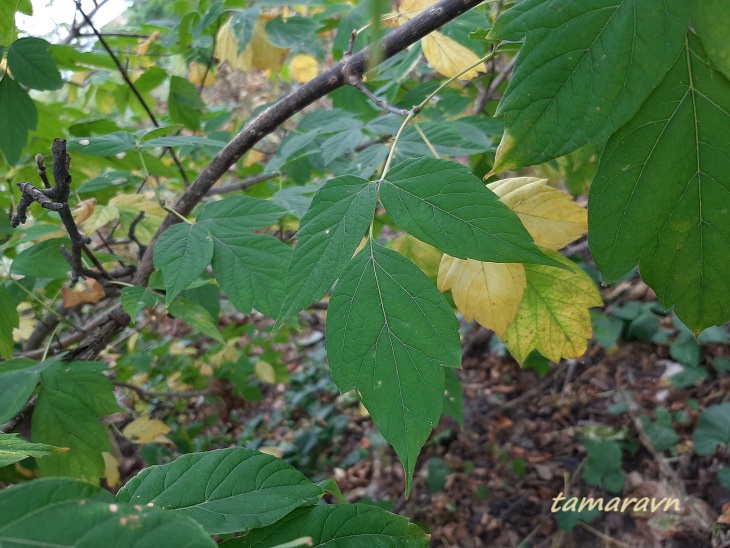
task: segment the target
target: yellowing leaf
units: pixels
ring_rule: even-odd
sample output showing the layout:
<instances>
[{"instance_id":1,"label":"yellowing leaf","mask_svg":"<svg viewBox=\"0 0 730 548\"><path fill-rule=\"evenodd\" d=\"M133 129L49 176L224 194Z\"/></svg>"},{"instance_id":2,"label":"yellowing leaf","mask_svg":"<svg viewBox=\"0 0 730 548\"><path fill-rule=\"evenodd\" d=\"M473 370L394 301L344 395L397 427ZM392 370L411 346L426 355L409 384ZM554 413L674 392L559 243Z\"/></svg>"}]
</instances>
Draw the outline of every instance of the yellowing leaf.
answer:
<instances>
[{"instance_id":1,"label":"yellowing leaf","mask_svg":"<svg viewBox=\"0 0 730 548\"><path fill-rule=\"evenodd\" d=\"M160 31L154 31L148 38L140 41L137 46L136 53L139 56L143 56L147 54L151 44L158 39L160 35Z\"/></svg>"},{"instance_id":2,"label":"yellowing leaf","mask_svg":"<svg viewBox=\"0 0 730 548\"><path fill-rule=\"evenodd\" d=\"M85 303L94 304L103 299L106 295L102 286L95 279L89 278L78 283L72 288L62 287L62 293L63 303L65 308L69 309Z\"/></svg>"},{"instance_id":3,"label":"yellowing leaf","mask_svg":"<svg viewBox=\"0 0 730 548\"><path fill-rule=\"evenodd\" d=\"M264 382L271 384L276 384L276 373L274 367L269 363L265 361L261 360L255 364L255 373L258 378Z\"/></svg>"},{"instance_id":4,"label":"yellowing leaf","mask_svg":"<svg viewBox=\"0 0 730 548\"><path fill-rule=\"evenodd\" d=\"M169 426L161 421L142 416L128 424L123 430L123 435L135 444L160 443L173 444L166 436L171 430Z\"/></svg>"},{"instance_id":5,"label":"yellowing leaf","mask_svg":"<svg viewBox=\"0 0 730 548\"><path fill-rule=\"evenodd\" d=\"M569 267L571 272L558 268L540 265L524 265L527 285L517 315L503 336L503 341L512 355L521 364L534 348L554 363L563 358L579 358L587 349L587 339L591 337L592 329L588 308L602 305L601 297L593 281L576 265L558 253L544 249L545 253Z\"/></svg>"},{"instance_id":6,"label":"yellowing leaf","mask_svg":"<svg viewBox=\"0 0 730 548\"><path fill-rule=\"evenodd\" d=\"M226 62L233 68L248 72L255 68L277 72L280 70L289 53L289 49L276 47L268 39L265 29L266 19L262 16L256 22L251 40L244 50L239 55L238 48L238 42L230 26L230 20L223 25L218 31L216 45L216 55L222 62Z\"/></svg>"},{"instance_id":7,"label":"yellowing leaf","mask_svg":"<svg viewBox=\"0 0 730 548\"><path fill-rule=\"evenodd\" d=\"M97 202L96 198L91 198L80 202L72 209L72 213L77 224L83 223L87 219L93 214Z\"/></svg>"},{"instance_id":8,"label":"yellowing leaf","mask_svg":"<svg viewBox=\"0 0 730 548\"><path fill-rule=\"evenodd\" d=\"M439 32L432 32L421 40L422 49L427 60L436 71L449 78L454 77L478 62L480 58L472 51ZM431 6L439 0L404 0L400 5L398 12L386 15L383 20L384 25L391 27L400 26ZM479 72L485 72L484 66L479 66L461 75L460 79L468 80L477 76Z\"/></svg>"},{"instance_id":9,"label":"yellowing leaf","mask_svg":"<svg viewBox=\"0 0 730 548\"><path fill-rule=\"evenodd\" d=\"M244 158L243 163L244 167L250 167L258 163L265 158L265 155L261 152L257 150L250 150Z\"/></svg>"},{"instance_id":10,"label":"yellowing leaf","mask_svg":"<svg viewBox=\"0 0 730 548\"><path fill-rule=\"evenodd\" d=\"M443 75L449 78L456 76L479 61L479 57L472 51L439 32L433 32L421 40L424 55L433 68ZM467 80L472 79L485 70L484 66L478 66L461 75L460 79Z\"/></svg>"},{"instance_id":11,"label":"yellowing leaf","mask_svg":"<svg viewBox=\"0 0 730 548\"><path fill-rule=\"evenodd\" d=\"M95 232L106 225L115 221L119 218L119 210L116 206L105 206L96 208L89 218L81 224L86 234L91 234Z\"/></svg>"},{"instance_id":12,"label":"yellowing leaf","mask_svg":"<svg viewBox=\"0 0 730 548\"><path fill-rule=\"evenodd\" d=\"M157 203L151 200L146 196L142 194L120 194L110 200L109 204L117 207L120 209L126 209L137 212L144 211L147 216L154 216L163 219L167 216L167 212Z\"/></svg>"},{"instance_id":13,"label":"yellowing leaf","mask_svg":"<svg viewBox=\"0 0 730 548\"><path fill-rule=\"evenodd\" d=\"M501 201L510 207L518 216L538 246L545 247L555 250L560 249L584 235L587 230L587 209L572 201L571 195L549 186L548 180L526 177L501 180L492 183L487 186L500 197Z\"/></svg>"},{"instance_id":14,"label":"yellowing leaf","mask_svg":"<svg viewBox=\"0 0 730 548\"><path fill-rule=\"evenodd\" d=\"M516 317L527 284L524 266L520 264L487 263L469 259L462 260L444 254L438 273L438 289L443 292L450 289L455 303L467 321L475 320L483 326L494 331L498 336L502 337L508 326Z\"/></svg>"},{"instance_id":15,"label":"yellowing leaf","mask_svg":"<svg viewBox=\"0 0 730 548\"><path fill-rule=\"evenodd\" d=\"M389 247L410 259L415 264L435 283L439 273L439 266L442 259L443 253L430 245L423 242L408 234L405 234L394 239L389 243Z\"/></svg>"},{"instance_id":16,"label":"yellowing leaf","mask_svg":"<svg viewBox=\"0 0 730 548\"><path fill-rule=\"evenodd\" d=\"M102 452L102 456L104 460L105 468L104 476L109 487L114 488L120 484L119 462L113 455L107 452Z\"/></svg>"},{"instance_id":17,"label":"yellowing leaf","mask_svg":"<svg viewBox=\"0 0 730 548\"><path fill-rule=\"evenodd\" d=\"M36 325L36 321L31 317L21 316L19 322L19 326L13 329L13 338L14 342L18 342L28 340L33 332Z\"/></svg>"},{"instance_id":18,"label":"yellowing leaf","mask_svg":"<svg viewBox=\"0 0 730 548\"><path fill-rule=\"evenodd\" d=\"M292 76L298 83L305 83L317 76L318 72L317 60L313 56L306 54L300 54L293 57L290 63Z\"/></svg>"},{"instance_id":19,"label":"yellowing leaf","mask_svg":"<svg viewBox=\"0 0 730 548\"><path fill-rule=\"evenodd\" d=\"M212 86L216 79L211 70L201 63L192 62L189 64L188 79L191 83L198 85L202 84L206 87Z\"/></svg>"}]
</instances>

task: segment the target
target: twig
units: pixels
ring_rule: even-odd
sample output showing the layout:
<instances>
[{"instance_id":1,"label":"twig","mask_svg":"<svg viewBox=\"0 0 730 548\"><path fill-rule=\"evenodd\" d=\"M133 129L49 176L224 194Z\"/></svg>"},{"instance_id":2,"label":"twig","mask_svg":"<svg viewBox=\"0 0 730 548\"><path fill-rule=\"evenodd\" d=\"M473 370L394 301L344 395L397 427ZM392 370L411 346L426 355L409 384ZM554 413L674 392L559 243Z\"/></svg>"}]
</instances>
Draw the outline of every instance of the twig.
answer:
<instances>
[{"instance_id":1,"label":"twig","mask_svg":"<svg viewBox=\"0 0 730 548\"><path fill-rule=\"evenodd\" d=\"M138 100L155 127L160 127L159 122L154 114L130 78L125 68L121 63L102 35L94 25L89 16L83 10L81 6L81 0L76 0L77 9L93 32L106 52L108 53L124 81ZM171 157L177 168L186 187L190 184L184 169L172 147L166 147L165 149Z\"/></svg>"},{"instance_id":2,"label":"twig","mask_svg":"<svg viewBox=\"0 0 730 548\"><path fill-rule=\"evenodd\" d=\"M85 20L79 21L77 22L74 17L74 21L68 35L60 42L63 45L67 45L71 43L74 39L81 36L80 32L87 24ZM96 2L94 8L89 12L88 17L89 19L93 17L98 11L102 7L109 1L107 0L101 0Z\"/></svg>"},{"instance_id":3,"label":"twig","mask_svg":"<svg viewBox=\"0 0 730 548\"><path fill-rule=\"evenodd\" d=\"M252 186L263 182L268 181L281 175L279 172L273 172L271 173L264 173L252 176L239 182L219 187L212 188L208 193L208 195L218 195L246 189Z\"/></svg>"},{"instance_id":4,"label":"twig","mask_svg":"<svg viewBox=\"0 0 730 548\"><path fill-rule=\"evenodd\" d=\"M149 399L156 398L186 398L204 396L210 394L210 391L206 390L200 391L165 392L154 392L145 390L132 384L115 380L113 383L116 386L129 389L135 391L139 396L148 401Z\"/></svg>"},{"instance_id":5,"label":"twig","mask_svg":"<svg viewBox=\"0 0 730 548\"><path fill-rule=\"evenodd\" d=\"M348 84L353 86L360 90L369 100L379 107L387 112L402 116L407 116L410 111L409 109L398 108L391 105L379 98L365 86L362 77L356 76L348 76Z\"/></svg>"},{"instance_id":6,"label":"twig","mask_svg":"<svg viewBox=\"0 0 730 548\"><path fill-rule=\"evenodd\" d=\"M37 174L41 179L44 184L45 188L51 188L49 180L47 176L44 156L40 153L38 153L35 158L38 168Z\"/></svg>"},{"instance_id":7,"label":"twig","mask_svg":"<svg viewBox=\"0 0 730 548\"><path fill-rule=\"evenodd\" d=\"M486 105L494 98L494 94L502 83L511 75L517 59L517 55L515 55L495 77L491 81L485 92L480 95L474 108L474 114L481 114Z\"/></svg>"}]
</instances>

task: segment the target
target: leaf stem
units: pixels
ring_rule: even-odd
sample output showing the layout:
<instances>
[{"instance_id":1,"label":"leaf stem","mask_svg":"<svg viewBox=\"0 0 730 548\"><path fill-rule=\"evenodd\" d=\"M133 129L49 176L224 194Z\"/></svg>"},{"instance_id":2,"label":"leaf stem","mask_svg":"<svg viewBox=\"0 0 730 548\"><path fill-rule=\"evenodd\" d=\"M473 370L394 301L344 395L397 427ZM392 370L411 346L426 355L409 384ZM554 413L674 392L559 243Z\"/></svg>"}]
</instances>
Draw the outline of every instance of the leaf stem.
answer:
<instances>
[{"instance_id":1,"label":"leaf stem","mask_svg":"<svg viewBox=\"0 0 730 548\"><path fill-rule=\"evenodd\" d=\"M422 139L429 149L435 158L440 158L438 153L418 124L414 120L413 125L414 129L418 132Z\"/></svg>"}]
</instances>

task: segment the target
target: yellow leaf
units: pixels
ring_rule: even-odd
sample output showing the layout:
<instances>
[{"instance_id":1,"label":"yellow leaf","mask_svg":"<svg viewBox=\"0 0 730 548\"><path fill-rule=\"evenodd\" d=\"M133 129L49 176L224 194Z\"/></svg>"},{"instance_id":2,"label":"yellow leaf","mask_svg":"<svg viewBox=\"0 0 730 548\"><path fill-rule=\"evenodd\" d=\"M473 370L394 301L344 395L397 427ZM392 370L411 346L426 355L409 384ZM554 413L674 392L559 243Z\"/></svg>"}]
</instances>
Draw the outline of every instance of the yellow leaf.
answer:
<instances>
[{"instance_id":1,"label":"yellow leaf","mask_svg":"<svg viewBox=\"0 0 730 548\"><path fill-rule=\"evenodd\" d=\"M421 39L423 51L426 58L436 71L449 78L454 77L479 61L479 57L472 51L444 35L438 32L434 32ZM478 66L461 75L460 79L467 80L472 79L485 70L484 66Z\"/></svg>"},{"instance_id":2,"label":"yellow leaf","mask_svg":"<svg viewBox=\"0 0 730 548\"><path fill-rule=\"evenodd\" d=\"M592 332L589 308L602 305L601 297L592 279L571 261L553 251L542 249L549 256L565 264L571 271L554 267L528 264L524 265L527 284L517 315L503 336L504 342L511 354L521 364L533 349L538 350L543 356L556 363L562 358L576 358L581 356L585 351Z\"/></svg>"},{"instance_id":3,"label":"yellow leaf","mask_svg":"<svg viewBox=\"0 0 730 548\"><path fill-rule=\"evenodd\" d=\"M96 208L90 217L82 223L82 227L87 234L91 234L108 224L116 221L119 217L119 209L111 205Z\"/></svg>"},{"instance_id":4,"label":"yellow leaf","mask_svg":"<svg viewBox=\"0 0 730 548\"><path fill-rule=\"evenodd\" d=\"M173 444L165 435L169 433L171 429L168 425L161 421L142 416L128 424L123 430L123 435L132 442L137 444L156 443L162 443Z\"/></svg>"},{"instance_id":5,"label":"yellow leaf","mask_svg":"<svg viewBox=\"0 0 730 548\"><path fill-rule=\"evenodd\" d=\"M558 250L579 238L587 231L587 210L573 201L570 195L550 186L547 180L527 177L521 177L493 182L487 186L500 197L501 201L516 213L538 246Z\"/></svg>"},{"instance_id":6,"label":"yellow leaf","mask_svg":"<svg viewBox=\"0 0 730 548\"><path fill-rule=\"evenodd\" d=\"M105 468L104 476L109 487L114 488L120 484L120 476L118 460L111 454L107 452L101 452L104 460Z\"/></svg>"},{"instance_id":7,"label":"yellow leaf","mask_svg":"<svg viewBox=\"0 0 730 548\"><path fill-rule=\"evenodd\" d=\"M165 217L167 216L167 212L157 203L151 200L152 195L148 196L137 194L120 194L110 200L109 205L118 208L121 213L126 213L122 220L126 222L130 222L142 211L146 212L144 218L136 225L135 234L140 241L145 244L149 243Z\"/></svg>"},{"instance_id":8,"label":"yellow leaf","mask_svg":"<svg viewBox=\"0 0 730 548\"><path fill-rule=\"evenodd\" d=\"M34 330L36 325L36 321L31 317L21 316L19 322L19 327L13 329L13 338L14 342L18 342L28 340Z\"/></svg>"},{"instance_id":9,"label":"yellow leaf","mask_svg":"<svg viewBox=\"0 0 730 548\"><path fill-rule=\"evenodd\" d=\"M222 62L228 63L232 68L247 72L252 69L252 57L253 53L250 44L239 54L238 49L238 41L230 27L230 20L220 27L217 33L215 55Z\"/></svg>"},{"instance_id":10,"label":"yellow leaf","mask_svg":"<svg viewBox=\"0 0 730 548\"><path fill-rule=\"evenodd\" d=\"M467 321L475 320L483 326L494 331L498 336L502 337L509 324L515 319L527 284L523 265L517 264L488 263L469 259L462 260L444 254L438 273L438 289L443 292L450 289L455 303Z\"/></svg>"},{"instance_id":11,"label":"yellow leaf","mask_svg":"<svg viewBox=\"0 0 730 548\"><path fill-rule=\"evenodd\" d=\"M199 85L202 83L204 87L208 87L215 83L216 79L212 72L212 69L207 69L206 65L192 61L189 65L188 80L195 85Z\"/></svg>"},{"instance_id":12,"label":"yellow leaf","mask_svg":"<svg viewBox=\"0 0 730 548\"><path fill-rule=\"evenodd\" d=\"M255 364L255 374L260 380L269 384L276 384L276 376L274 367L269 363L265 361L261 360Z\"/></svg>"},{"instance_id":13,"label":"yellow leaf","mask_svg":"<svg viewBox=\"0 0 730 548\"><path fill-rule=\"evenodd\" d=\"M318 72L318 67L316 58L307 54L300 54L293 57L290 63L292 76L298 83L305 83L317 76Z\"/></svg>"},{"instance_id":14,"label":"yellow leaf","mask_svg":"<svg viewBox=\"0 0 730 548\"><path fill-rule=\"evenodd\" d=\"M160 35L160 31L154 31L148 38L139 42L135 53L139 56L143 56L147 54L151 44L158 39Z\"/></svg>"},{"instance_id":15,"label":"yellow leaf","mask_svg":"<svg viewBox=\"0 0 730 548\"><path fill-rule=\"evenodd\" d=\"M262 152L253 149L248 152L244 158L243 163L243 167L250 167L258 163L266 157Z\"/></svg>"},{"instance_id":16,"label":"yellow leaf","mask_svg":"<svg viewBox=\"0 0 730 548\"><path fill-rule=\"evenodd\" d=\"M280 71L289 53L289 49L276 47L268 40L268 36L265 31L265 21L260 18L255 24L253 36L249 45L252 50L252 60L253 66L262 70L270 70L274 72Z\"/></svg>"},{"instance_id":17,"label":"yellow leaf","mask_svg":"<svg viewBox=\"0 0 730 548\"><path fill-rule=\"evenodd\" d=\"M435 248L419 240L408 234L405 234L394 239L389 243L389 247L408 258L422 270L431 280L435 282L439 273L439 266L442 259L443 253Z\"/></svg>"},{"instance_id":18,"label":"yellow leaf","mask_svg":"<svg viewBox=\"0 0 730 548\"><path fill-rule=\"evenodd\" d=\"M263 453L279 458L283 458L284 453L283 449L277 446L264 446L257 449L259 452Z\"/></svg>"}]
</instances>

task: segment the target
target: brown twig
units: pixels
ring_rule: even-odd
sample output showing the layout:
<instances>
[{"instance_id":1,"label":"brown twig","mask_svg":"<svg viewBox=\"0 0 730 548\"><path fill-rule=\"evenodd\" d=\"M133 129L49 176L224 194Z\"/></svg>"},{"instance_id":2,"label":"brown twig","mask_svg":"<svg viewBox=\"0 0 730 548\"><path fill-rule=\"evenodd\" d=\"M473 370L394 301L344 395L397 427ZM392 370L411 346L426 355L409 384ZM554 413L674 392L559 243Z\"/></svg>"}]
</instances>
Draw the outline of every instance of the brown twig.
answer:
<instances>
[{"instance_id":1,"label":"brown twig","mask_svg":"<svg viewBox=\"0 0 730 548\"><path fill-rule=\"evenodd\" d=\"M116 386L132 390L138 394L143 399L147 401L154 398L186 398L203 396L211 394L206 390L200 391L165 392L156 392L148 391L132 384L115 380L113 383Z\"/></svg>"},{"instance_id":2,"label":"brown twig","mask_svg":"<svg viewBox=\"0 0 730 548\"><path fill-rule=\"evenodd\" d=\"M218 195L246 189L257 184L268 181L281 175L278 171L271 173L264 173L252 176L239 182L219 187L212 188L208 193L208 195Z\"/></svg>"}]
</instances>

